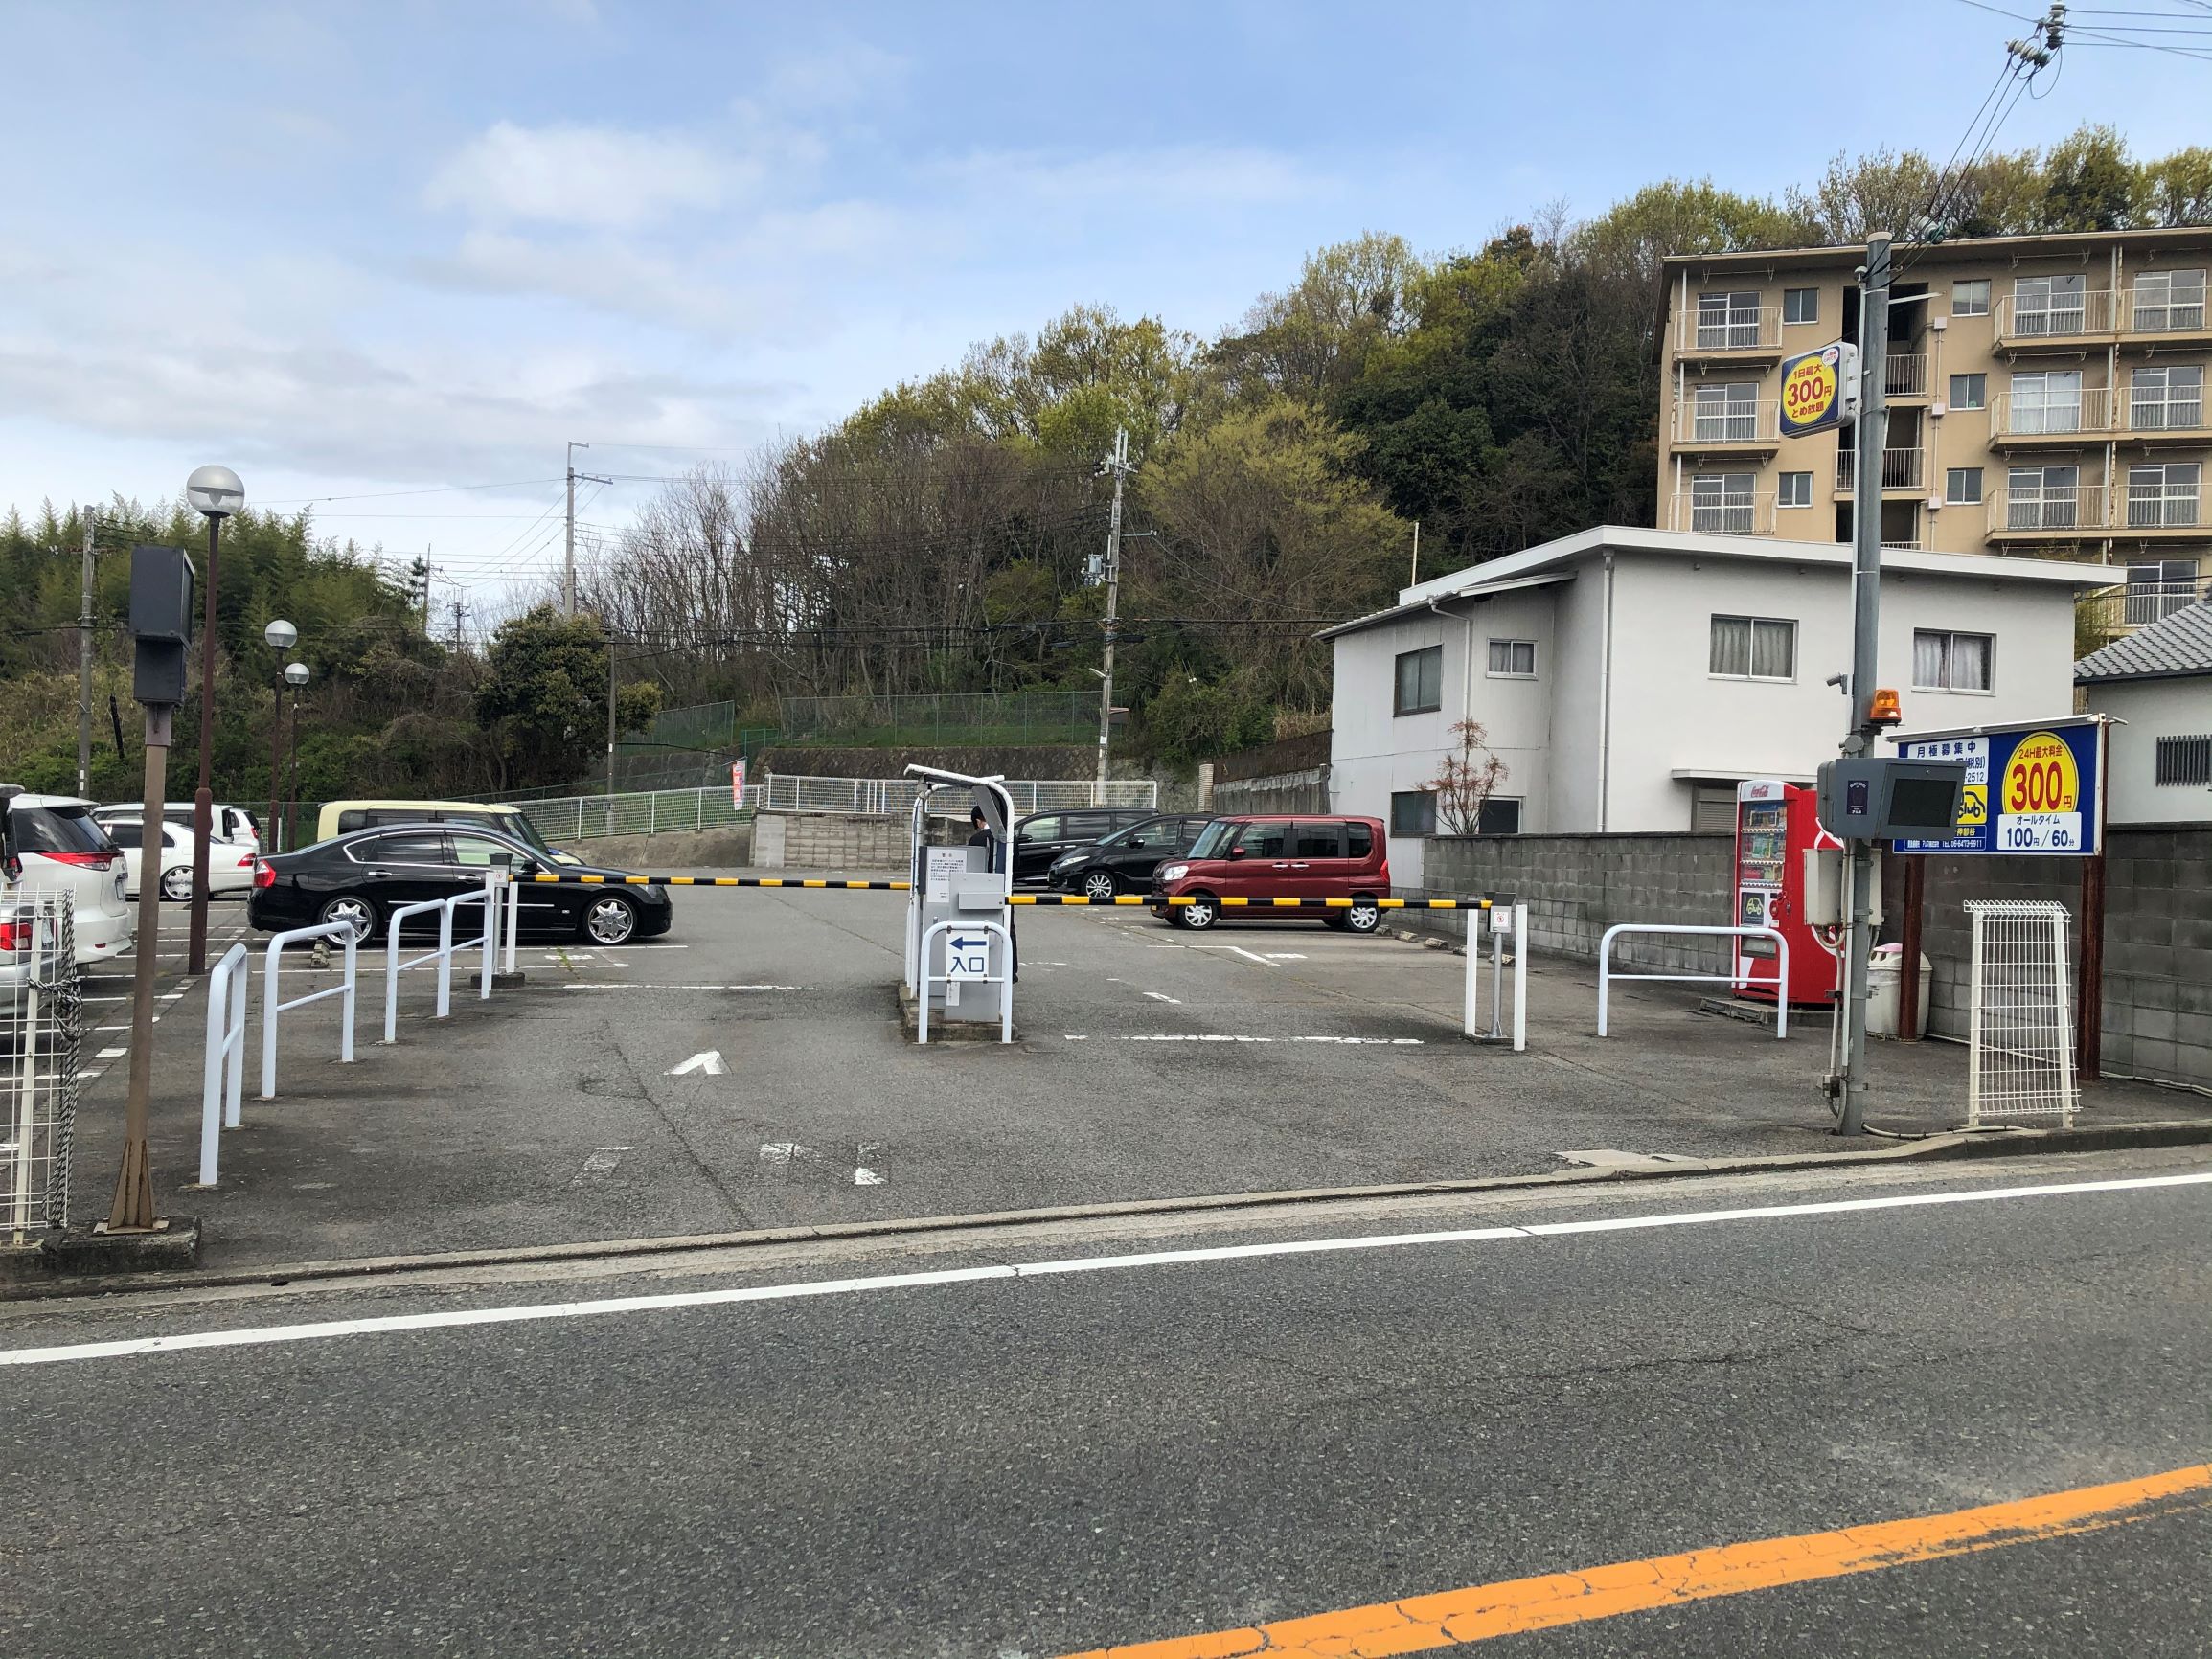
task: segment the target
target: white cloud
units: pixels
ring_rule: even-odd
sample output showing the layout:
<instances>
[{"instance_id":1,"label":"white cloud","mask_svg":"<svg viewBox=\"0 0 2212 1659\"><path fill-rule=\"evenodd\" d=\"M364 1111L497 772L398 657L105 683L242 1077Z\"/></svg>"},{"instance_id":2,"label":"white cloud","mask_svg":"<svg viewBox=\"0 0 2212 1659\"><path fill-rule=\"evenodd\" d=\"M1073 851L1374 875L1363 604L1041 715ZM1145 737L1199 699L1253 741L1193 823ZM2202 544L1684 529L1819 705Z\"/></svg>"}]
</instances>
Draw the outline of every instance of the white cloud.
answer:
<instances>
[{"instance_id":1,"label":"white cloud","mask_svg":"<svg viewBox=\"0 0 2212 1659\"><path fill-rule=\"evenodd\" d=\"M1046 203L1071 205L1106 200L1176 208L1266 206L1313 201L1337 193L1338 182L1279 152L1252 147L1182 147L1102 152L1068 157L1023 151L977 151L946 166L946 177L985 196L1016 193Z\"/></svg>"},{"instance_id":2,"label":"white cloud","mask_svg":"<svg viewBox=\"0 0 2212 1659\"><path fill-rule=\"evenodd\" d=\"M684 138L602 126L563 125L531 128L501 121L462 148L438 168L423 191L425 206L462 211L482 221L502 224L528 221L604 229L635 229L680 211L712 209L757 182L759 168Z\"/></svg>"}]
</instances>

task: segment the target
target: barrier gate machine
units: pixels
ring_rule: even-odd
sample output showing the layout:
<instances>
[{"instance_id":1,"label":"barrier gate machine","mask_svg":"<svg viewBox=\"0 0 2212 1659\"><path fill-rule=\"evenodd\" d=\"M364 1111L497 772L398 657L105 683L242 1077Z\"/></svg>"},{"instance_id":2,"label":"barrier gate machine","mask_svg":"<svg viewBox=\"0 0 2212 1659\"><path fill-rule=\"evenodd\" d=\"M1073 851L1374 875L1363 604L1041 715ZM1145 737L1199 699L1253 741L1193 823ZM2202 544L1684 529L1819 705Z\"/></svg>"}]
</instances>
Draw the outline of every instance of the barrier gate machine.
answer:
<instances>
[{"instance_id":1,"label":"barrier gate machine","mask_svg":"<svg viewBox=\"0 0 2212 1659\"><path fill-rule=\"evenodd\" d=\"M904 989L916 1006L918 1041L926 1043L932 1023L999 1023L1001 1043L1013 1040L1012 802L1001 776L975 777L910 763L904 772L920 781L912 809L908 911L904 945ZM929 805L939 790L963 790L983 813L994 846L930 846L927 839Z\"/></svg>"}]
</instances>

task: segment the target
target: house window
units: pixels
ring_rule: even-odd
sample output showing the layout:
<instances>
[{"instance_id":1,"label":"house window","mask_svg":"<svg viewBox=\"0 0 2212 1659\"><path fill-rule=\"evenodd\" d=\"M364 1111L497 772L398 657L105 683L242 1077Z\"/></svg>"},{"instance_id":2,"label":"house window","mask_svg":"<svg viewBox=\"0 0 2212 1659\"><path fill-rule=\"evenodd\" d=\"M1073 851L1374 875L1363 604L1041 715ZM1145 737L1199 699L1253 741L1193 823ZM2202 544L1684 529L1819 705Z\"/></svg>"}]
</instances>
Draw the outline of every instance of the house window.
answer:
<instances>
[{"instance_id":1,"label":"house window","mask_svg":"<svg viewBox=\"0 0 2212 1659\"><path fill-rule=\"evenodd\" d=\"M1433 647L1397 654L1394 714L1399 716L1437 711L1441 705L1442 646Z\"/></svg>"},{"instance_id":2,"label":"house window","mask_svg":"<svg viewBox=\"0 0 2212 1659\"><path fill-rule=\"evenodd\" d=\"M2203 370L2202 366L2167 365L2133 369L2131 383L2129 428L2139 431L2186 430L2203 425Z\"/></svg>"},{"instance_id":3,"label":"house window","mask_svg":"<svg viewBox=\"0 0 2212 1659\"><path fill-rule=\"evenodd\" d=\"M1536 645L1532 641L1491 639L1488 643L1488 674L1494 677L1534 678L1536 673Z\"/></svg>"},{"instance_id":4,"label":"house window","mask_svg":"<svg viewBox=\"0 0 2212 1659\"><path fill-rule=\"evenodd\" d=\"M1778 506L1782 508L1809 508L1813 506L1813 473L1809 471L1782 472L1779 477Z\"/></svg>"},{"instance_id":5,"label":"house window","mask_svg":"<svg viewBox=\"0 0 2212 1659\"><path fill-rule=\"evenodd\" d=\"M2008 432L2026 435L2074 433L2082 430L2083 376L2079 370L2018 373L2012 376L2010 420L2005 423Z\"/></svg>"},{"instance_id":6,"label":"house window","mask_svg":"<svg viewBox=\"0 0 2212 1659\"><path fill-rule=\"evenodd\" d=\"M1700 443L1733 443L1753 441L1758 438L1757 404L1758 384L1754 382L1699 385L1696 390L1693 410L1693 441Z\"/></svg>"},{"instance_id":7,"label":"house window","mask_svg":"<svg viewBox=\"0 0 2212 1659\"><path fill-rule=\"evenodd\" d=\"M2074 335L2085 331L2086 278L2081 272L2067 274L2018 278L2015 284L2013 332L2021 335Z\"/></svg>"},{"instance_id":8,"label":"house window","mask_svg":"<svg viewBox=\"0 0 2212 1659\"><path fill-rule=\"evenodd\" d=\"M2155 785L2203 786L2212 784L2212 734L2161 738L2155 740Z\"/></svg>"},{"instance_id":9,"label":"house window","mask_svg":"<svg viewBox=\"0 0 2212 1659\"><path fill-rule=\"evenodd\" d=\"M1709 672L1713 677L1787 681L1794 679L1795 621L1789 620L1716 615L1711 620Z\"/></svg>"},{"instance_id":10,"label":"house window","mask_svg":"<svg viewBox=\"0 0 2212 1659\"><path fill-rule=\"evenodd\" d=\"M2201 330L2205 325L2206 271L2197 269L2138 273L2133 282L2133 326L2136 331L2153 332Z\"/></svg>"},{"instance_id":11,"label":"house window","mask_svg":"<svg viewBox=\"0 0 2212 1659\"><path fill-rule=\"evenodd\" d=\"M2132 528L2189 528L2200 523L2199 501L2201 463L2191 462L2131 466L2128 470L2127 524Z\"/></svg>"},{"instance_id":12,"label":"house window","mask_svg":"<svg viewBox=\"0 0 2212 1659\"><path fill-rule=\"evenodd\" d=\"M1913 637L1913 684L1915 689L1978 693L1988 693L1992 688L1993 637L1982 634L1915 629Z\"/></svg>"},{"instance_id":13,"label":"house window","mask_svg":"<svg viewBox=\"0 0 2212 1659\"><path fill-rule=\"evenodd\" d=\"M2007 528L2013 530L2068 530L2080 527L2081 518L2078 465L2011 467L2008 475Z\"/></svg>"},{"instance_id":14,"label":"house window","mask_svg":"<svg viewBox=\"0 0 2212 1659\"><path fill-rule=\"evenodd\" d=\"M1980 503L1983 499L1983 469L1979 467L1947 468L1945 501L1951 505L1968 505Z\"/></svg>"},{"instance_id":15,"label":"house window","mask_svg":"<svg viewBox=\"0 0 2212 1659\"><path fill-rule=\"evenodd\" d=\"M2128 627L2147 626L2196 602L2199 569L2193 559L2178 558L2139 562L2128 567L2124 602L2124 621Z\"/></svg>"},{"instance_id":16,"label":"house window","mask_svg":"<svg viewBox=\"0 0 2212 1659\"><path fill-rule=\"evenodd\" d=\"M1390 798L1390 834L1400 837L1416 837L1431 835L1436 832L1435 793L1426 790L1394 791Z\"/></svg>"},{"instance_id":17,"label":"house window","mask_svg":"<svg viewBox=\"0 0 2212 1659\"><path fill-rule=\"evenodd\" d=\"M1990 312L1992 284L1989 279L1957 280L1953 284L1951 314L1955 316L1984 316Z\"/></svg>"},{"instance_id":18,"label":"house window","mask_svg":"<svg viewBox=\"0 0 2212 1659\"><path fill-rule=\"evenodd\" d=\"M1703 293L1698 299L1697 342L1699 349L1753 349L1759 346L1760 295L1756 290Z\"/></svg>"},{"instance_id":19,"label":"house window","mask_svg":"<svg viewBox=\"0 0 2212 1659\"><path fill-rule=\"evenodd\" d=\"M1482 803L1478 813L1477 833L1481 835L1507 835L1519 833L1521 829L1522 804L1521 799L1493 796Z\"/></svg>"},{"instance_id":20,"label":"house window","mask_svg":"<svg viewBox=\"0 0 2212 1659\"><path fill-rule=\"evenodd\" d=\"M1986 407L1986 373L1953 374L1949 380L1950 393L1948 403L1952 410L1978 410Z\"/></svg>"},{"instance_id":21,"label":"house window","mask_svg":"<svg viewBox=\"0 0 2212 1659\"><path fill-rule=\"evenodd\" d=\"M1782 321L1786 324L1813 324L1819 320L1819 289L1814 286L1784 289Z\"/></svg>"},{"instance_id":22,"label":"house window","mask_svg":"<svg viewBox=\"0 0 2212 1659\"><path fill-rule=\"evenodd\" d=\"M1691 531L1703 533L1741 534L1755 534L1754 473L1698 474L1691 479Z\"/></svg>"}]
</instances>

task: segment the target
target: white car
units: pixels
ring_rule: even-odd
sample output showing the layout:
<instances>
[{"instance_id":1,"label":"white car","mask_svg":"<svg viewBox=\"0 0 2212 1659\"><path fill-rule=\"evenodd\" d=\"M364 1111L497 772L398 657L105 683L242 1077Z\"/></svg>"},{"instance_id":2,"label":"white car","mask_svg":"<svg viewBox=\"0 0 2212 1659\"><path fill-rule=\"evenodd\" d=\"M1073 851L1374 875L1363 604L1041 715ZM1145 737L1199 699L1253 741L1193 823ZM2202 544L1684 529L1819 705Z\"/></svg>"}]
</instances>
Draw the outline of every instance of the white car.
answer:
<instances>
[{"instance_id":1,"label":"white car","mask_svg":"<svg viewBox=\"0 0 2212 1659\"><path fill-rule=\"evenodd\" d=\"M250 810L234 805L217 802L212 806L211 839L247 846L258 851L261 843L261 830L258 820ZM124 803L96 808L93 816L104 825L119 821L138 822L143 817L143 807L138 804ZM171 802L164 803L163 813L169 822L191 831L194 807L192 802Z\"/></svg>"},{"instance_id":2,"label":"white car","mask_svg":"<svg viewBox=\"0 0 2212 1659\"><path fill-rule=\"evenodd\" d=\"M76 957L80 966L118 959L129 950L134 935L134 918L125 898L125 857L92 815L92 803L81 798L18 793L7 800L11 845L20 863L20 892L68 894L73 898Z\"/></svg>"},{"instance_id":3,"label":"white car","mask_svg":"<svg viewBox=\"0 0 2212 1659\"><path fill-rule=\"evenodd\" d=\"M162 898L175 901L190 900L193 885L194 837L191 826L170 819L162 822L157 881ZM209 845L209 891L214 896L250 891L257 853L256 846L211 837ZM99 821L125 860L125 897L134 899L139 892L144 858L142 816L104 816Z\"/></svg>"}]
</instances>

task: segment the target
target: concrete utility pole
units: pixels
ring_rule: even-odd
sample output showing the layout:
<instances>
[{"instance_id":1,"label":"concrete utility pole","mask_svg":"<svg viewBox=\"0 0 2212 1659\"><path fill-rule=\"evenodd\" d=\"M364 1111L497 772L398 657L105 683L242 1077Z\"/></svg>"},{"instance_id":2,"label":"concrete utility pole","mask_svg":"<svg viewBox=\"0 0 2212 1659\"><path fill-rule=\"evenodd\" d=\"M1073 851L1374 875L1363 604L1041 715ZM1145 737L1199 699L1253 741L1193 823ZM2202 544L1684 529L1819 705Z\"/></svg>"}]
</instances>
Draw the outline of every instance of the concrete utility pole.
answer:
<instances>
[{"instance_id":1,"label":"concrete utility pole","mask_svg":"<svg viewBox=\"0 0 2212 1659\"><path fill-rule=\"evenodd\" d=\"M579 446L588 448L590 444L568 441L565 472L566 494L564 557L563 617L573 618L575 611L575 499L577 473L574 465L574 452Z\"/></svg>"},{"instance_id":2,"label":"concrete utility pole","mask_svg":"<svg viewBox=\"0 0 2212 1659\"><path fill-rule=\"evenodd\" d=\"M1860 278L1859 413L1857 419L1853 522L1853 647L1848 724L1840 753L1849 758L1872 754L1880 728L1871 717L1878 674L1882 473L1886 437L1885 379L1889 329L1892 239L1886 232L1871 235ZM1838 1133L1849 1136L1862 1135L1869 1086L1866 1070L1866 1022L1872 934L1874 850L1870 842L1845 840L1843 856L1847 915L1841 1071L1831 1083L1838 1098Z\"/></svg>"},{"instance_id":3,"label":"concrete utility pole","mask_svg":"<svg viewBox=\"0 0 2212 1659\"><path fill-rule=\"evenodd\" d=\"M95 518L90 510L85 511L82 526L79 681L80 700L78 748L78 796L88 797L91 739L92 638L95 561Z\"/></svg>"},{"instance_id":4,"label":"concrete utility pole","mask_svg":"<svg viewBox=\"0 0 2212 1659\"><path fill-rule=\"evenodd\" d=\"M1102 470L1112 471L1114 481L1106 563L1106 605L1104 631L1097 778L1100 787L1099 804L1104 804L1104 786L1108 780L1113 702L1113 679L1118 604L1118 582L1125 478L1135 468L1129 460L1127 428L1117 427L1114 450L1102 462Z\"/></svg>"},{"instance_id":5,"label":"concrete utility pole","mask_svg":"<svg viewBox=\"0 0 2212 1659\"><path fill-rule=\"evenodd\" d=\"M605 794L611 796L615 791L616 748L618 739L617 705L617 660L614 636L610 628L607 633L608 676L607 694L605 769Z\"/></svg>"}]
</instances>

